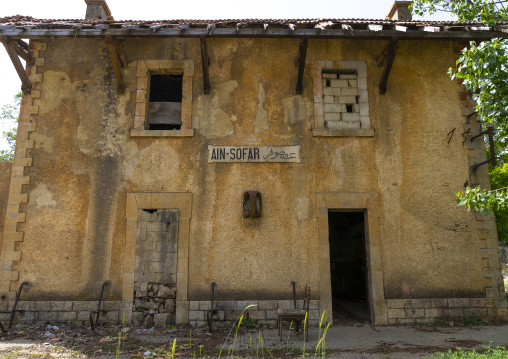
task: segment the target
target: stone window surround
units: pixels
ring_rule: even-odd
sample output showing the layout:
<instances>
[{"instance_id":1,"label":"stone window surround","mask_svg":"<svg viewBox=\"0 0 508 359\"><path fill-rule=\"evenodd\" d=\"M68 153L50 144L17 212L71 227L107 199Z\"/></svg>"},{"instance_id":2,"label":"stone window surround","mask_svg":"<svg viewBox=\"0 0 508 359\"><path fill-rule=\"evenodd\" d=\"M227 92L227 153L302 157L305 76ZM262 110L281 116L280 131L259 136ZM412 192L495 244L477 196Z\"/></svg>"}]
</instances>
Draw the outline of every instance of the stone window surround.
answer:
<instances>
[{"instance_id":1,"label":"stone window surround","mask_svg":"<svg viewBox=\"0 0 508 359\"><path fill-rule=\"evenodd\" d=\"M173 193L164 192L160 193L127 193L126 218L126 238L124 252L122 301L125 303L132 303L134 295L134 280L137 232L138 212L139 209L179 209L177 257L176 309L175 314L175 320L176 324L188 324L189 316L188 286L189 278L188 270L189 262L189 251L190 221L192 214L192 193ZM131 321L130 313L127 322Z\"/></svg>"},{"instance_id":2,"label":"stone window surround","mask_svg":"<svg viewBox=\"0 0 508 359\"><path fill-rule=\"evenodd\" d=\"M194 73L194 60L139 60L137 66L136 104L135 109L134 127L131 131L131 137L189 137L193 136L192 121L192 88ZM168 74L183 75L182 94L182 109L181 120L182 124L180 130L147 130L147 121L150 81L150 74Z\"/></svg>"},{"instance_id":3,"label":"stone window surround","mask_svg":"<svg viewBox=\"0 0 508 359\"><path fill-rule=\"evenodd\" d=\"M383 273L381 253L381 242L379 224L379 204L378 193L372 192L327 192L325 193L316 193L316 215L318 223L319 259L320 287L320 314L325 310L328 314L329 322L333 322L329 242L328 211L333 210L343 211L354 210L363 210L365 215L365 234L368 275L367 280L371 320L374 325L388 325L386 302L384 296Z\"/></svg>"},{"instance_id":4,"label":"stone window surround","mask_svg":"<svg viewBox=\"0 0 508 359\"><path fill-rule=\"evenodd\" d=\"M314 103L314 121L313 136L333 136L338 137L342 136L361 137L367 137L374 136L374 130L371 126L369 114L369 101L367 89L367 66L365 61L318 61L311 66L311 74L313 81ZM322 76L323 70L334 70L338 71L345 70L356 70L358 84L361 125L361 129L357 130L330 130L325 127L324 112L323 80Z\"/></svg>"}]
</instances>

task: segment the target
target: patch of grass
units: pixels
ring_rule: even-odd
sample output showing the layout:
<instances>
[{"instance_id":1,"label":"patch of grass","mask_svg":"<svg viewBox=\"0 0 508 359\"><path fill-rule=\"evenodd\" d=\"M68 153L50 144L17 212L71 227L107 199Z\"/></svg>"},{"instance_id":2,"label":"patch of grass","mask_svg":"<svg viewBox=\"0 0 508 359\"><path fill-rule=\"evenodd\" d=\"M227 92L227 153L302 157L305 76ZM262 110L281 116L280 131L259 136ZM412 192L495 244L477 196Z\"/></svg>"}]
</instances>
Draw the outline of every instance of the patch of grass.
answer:
<instances>
[{"instance_id":1,"label":"patch of grass","mask_svg":"<svg viewBox=\"0 0 508 359\"><path fill-rule=\"evenodd\" d=\"M257 327L257 323L256 320L249 318L247 318L242 321L242 325L240 325L244 328L253 328Z\"/></svg>"},{"instance_id":2,"label":"patch of grass","mask_svg":"<svg viewBox=\"0 0 508 359\"><path fill-rule=\"evenodd\" d=\"M450 319L445 317L440 317L442 318L435 318L433 324L436 326L443 327L447 327L451 325L449 324L451 321Z\"/></svg>"},{"instance_id":3,"label":"patch of grass","mask_svg":"<svg viewBox=\"0 0 508 359\"><path fill-rule=\"evenodd\" d=\"M432 355L431 358L448 359L508 359L508 351L503 347L499 347L493 348L484 346L484 352L480 353L473 349L472 351L466 351L460 348L456 348L455 350L450 350L445 353L437 353L436 356Z\"/></svg>"},{"instance_id":4,"label":"patch of grass","mask_svg":"<svg viewBox=\"0 0 508 359\"><path fill-rule=\"evenodd\" d=\"M380 347L378 350L379 353L382 354L389 354L390 352L390 350L389 349L384 347Z\"/></svg>"},{"instance_id":5,"label":"patch of grass","mask_svg":"<svg viewBox=\"0 0 508 359\"><path fill-rule=\"evenodd\" d=\"M116 343L114 342L105 342L101 343L101 350L107 352L115 351L116 349Z\"/></svg>"},{"instance_id":6,"label":"patch of grass","mask_svg":"<svg viewBox=\"0 0 508 359\"><path fill-rule=\"evenodd\" d=\"M481 326L490 325L491 323L487 320L482 319L477 316L477 315L473 313L472 315L468 317L463 320L462 324L466 326Z\"/></svg>"}]
</instances>

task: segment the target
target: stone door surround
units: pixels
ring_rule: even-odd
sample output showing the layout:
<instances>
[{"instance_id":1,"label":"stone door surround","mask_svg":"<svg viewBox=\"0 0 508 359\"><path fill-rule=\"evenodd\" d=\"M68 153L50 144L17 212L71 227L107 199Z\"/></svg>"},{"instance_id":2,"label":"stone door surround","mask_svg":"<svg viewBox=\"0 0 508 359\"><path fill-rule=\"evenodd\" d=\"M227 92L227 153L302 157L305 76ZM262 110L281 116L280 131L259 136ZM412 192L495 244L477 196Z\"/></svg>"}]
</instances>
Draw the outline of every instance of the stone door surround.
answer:
<instances>
[{"instance_id":1,"label":"stone door surround","mask_svg":"<svg viewBox=\"0 0 508 359\"><path fill-rule=\"evenodd\" d=\"M126 218L126 240L124 252L124 267L122 301L132 303L134 294L134 281L138 212L139 209L146 209L150 210L163 209L179 209L178 232L177 261L176 316L175 320L176 324L187 324L189 307L188 296L189 239L190 233L190 221L192 214L192 193L127 193Z\"/></svg>"},{"instance_id":2,"label":"stone door surround","mask_svg":"<svg viewBox=\"0 0 508 359\"><path fill-rule=\"evenodd\" d=\"M327 311L329 320L333 323L329 243L328 210L364 210L365 216L365 231L368 277L368 288L371 316L372 322L376 325L387 325L387 318L386 303L384 298L383 271L381 257L381 246L379 226L379 205L378 194L373 192L328 192L324 193L315 193L316 199L316 215L318 222L320 292L320 312Z\"/></svg>"}]
</instances>

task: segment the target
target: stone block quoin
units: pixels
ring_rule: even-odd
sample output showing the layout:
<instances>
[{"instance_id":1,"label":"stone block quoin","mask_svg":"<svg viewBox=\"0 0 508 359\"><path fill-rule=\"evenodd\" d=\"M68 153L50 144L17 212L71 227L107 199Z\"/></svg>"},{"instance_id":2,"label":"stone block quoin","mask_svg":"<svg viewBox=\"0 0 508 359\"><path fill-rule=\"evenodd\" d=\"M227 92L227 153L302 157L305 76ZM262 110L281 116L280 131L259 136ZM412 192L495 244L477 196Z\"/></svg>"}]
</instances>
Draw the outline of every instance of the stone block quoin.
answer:
<instances>
[{"instance_id":1,"label":"stone block quoin","mask_svg":"<svg viewBox=\"0 0 508 359\"><path fill-rule=\"evenodd\" d=\"M32 83L32 92L23 96L21 103L16 142L16 146L12 168L2 246L0 256L0 296L4 296L6 300L12 301L22 279L13 268L14 263L21 260L22 252L15 250L15 243L23 241L23 232L18 229L18 224L26 221L26 205L29 199L26 187L30 182L29 170L32 164L31 152L36 144L29 134L37 130L37 116L39 112L39 101L41 94L43 77L40 70L44 65L44 57L46 49L46 40L30 40L29 51L35 59L34 64L26 68L27 75Z\"/></svg>"}]
</instances>

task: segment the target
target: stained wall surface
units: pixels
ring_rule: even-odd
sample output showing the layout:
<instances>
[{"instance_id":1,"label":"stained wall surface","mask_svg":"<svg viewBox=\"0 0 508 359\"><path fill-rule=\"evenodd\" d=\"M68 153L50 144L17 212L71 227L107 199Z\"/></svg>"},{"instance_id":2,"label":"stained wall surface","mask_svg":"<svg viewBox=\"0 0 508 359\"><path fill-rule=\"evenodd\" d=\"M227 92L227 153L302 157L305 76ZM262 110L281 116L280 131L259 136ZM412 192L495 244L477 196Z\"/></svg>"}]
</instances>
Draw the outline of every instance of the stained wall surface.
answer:
<instances>
[{"instance_id":1,"label":"stained wall surface","mask_svg":"<svg viewBox=\"0 0 508 359\"><path fill-rule=\"evenodd\" d=\"M39 111L32 118L37 127L28 137L35 142L27 187L26 222L17 227L25 236L16 246L22 257L12 265L20 280L11 282L11 290L25 279L35 284L26 294L26 300L95 300L104 279L113 282L106 299L121 301L126 237L126 193L158 192L193 193L188 252L188 301L208 300L212 281L216 282L218 300L267 299L288 299L291 294L290 281L297 280L299 290L309 283L313 299L319 299L321 277L315 192L378 193L380 253L385 299L402 298L485 297L485 288L491 287L491 278L484 276L483 242L478 233L476 215L456 206L454 196L471 179L468 168L471 156L460 135L466 122L458 92L464 89L445 74L458 58L450 41L401 41L388 83L388 92L380 96L378 88L383 69L374 62L387 43L373 40L309 40L302 95L296 95L297 69L294 64L299 41L294 39L208 39L211 94L204 94L199 39L127 39L120 42L129 65L122 70L127 86L125 94L117 95L115 74L104 42L98 39L58 39L46 43L36 73L41 75L40 96L32 101ZM194 60L192 91L192 137L130 137L135 115L137 65L140 60ZM314 63L325 61L362 61L366 63L369 113L374 136L317 137L312 134L314 123L314 85L310 69ZM301 146L301 163L208 163L208 145ZM242 218L243 192L257 190L263 195L263 216L257 220ZM449 142L447 134L455 128L455 134Z\"/></svg>"},{"instance_id":2,"label":"stained wall surface","mask_svg":"<svg viewBox=\"0 0 508 359\"><path fill-rule=\"evenodd\" d=\"M9 189L11 175L12 169L12 161L0 161L0 218L3 218L0 221L0 232L3 236L4 223L5 215L7 210ZM0 247L2 242L0 238Z\"/></svg>"}]
</instances>

